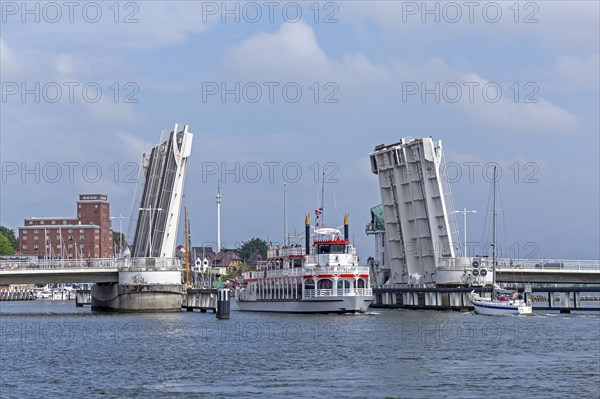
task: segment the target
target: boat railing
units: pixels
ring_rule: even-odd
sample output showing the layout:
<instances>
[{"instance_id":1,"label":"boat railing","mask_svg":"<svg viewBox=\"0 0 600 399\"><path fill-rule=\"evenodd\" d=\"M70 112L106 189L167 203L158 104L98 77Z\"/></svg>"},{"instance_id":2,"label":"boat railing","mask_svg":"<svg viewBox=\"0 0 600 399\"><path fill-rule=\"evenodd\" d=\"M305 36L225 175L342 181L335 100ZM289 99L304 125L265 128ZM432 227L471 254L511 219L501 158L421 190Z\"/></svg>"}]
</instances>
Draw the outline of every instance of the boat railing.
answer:
<instances>
[{"instance_id":1,"label":"boat railing","mask_svg":"<svg viewBox=\"0 0 600 399\"><path fill-rule=\"evenodd\" d=\"M304 290L304 298L326 297L337 296L372 296L372 288L363 288L349 289L345 289L308 289Z\"/></svg>"},{"instance_id":2,"label":"boat railing","mask_svg":"<svg viewBox=\"0 0 600 399\"><path fill-rule=\"evenodd\" d=\"M282 257L293 256L301 256L305 254L305 248L300 245L289 245L291 246L274 247L268 249L267 257L270 258Z\"/></svg>"},{"instance_id":3,"label":"boat railing","mask_svg":"<svg viewBox=\"0 0 600 399\"><path fill-rule=\"evenodd\" d=\"M369 273L369 268L365 266L333 266L329 267L296 268L290 268L266 270L262 270L245 272L243 276L246 279L268 278L287 277L296 277L308 275L318 276L325 274L329 275L330 274L334 275L339 274L365 274Z\"/></svg>"},{"instance_id":4,"label":"boat railing","mask_svg":"<svg viewBox=\"0 0 600 399\"><path fill-rule=\"evenodd\" d=\"M347 253L320 254L312 254L306 256L306 262L309 264L321 265L325 267L341 264L358 264L358 258L351 250Z\"/></svg>"}]
</instances>

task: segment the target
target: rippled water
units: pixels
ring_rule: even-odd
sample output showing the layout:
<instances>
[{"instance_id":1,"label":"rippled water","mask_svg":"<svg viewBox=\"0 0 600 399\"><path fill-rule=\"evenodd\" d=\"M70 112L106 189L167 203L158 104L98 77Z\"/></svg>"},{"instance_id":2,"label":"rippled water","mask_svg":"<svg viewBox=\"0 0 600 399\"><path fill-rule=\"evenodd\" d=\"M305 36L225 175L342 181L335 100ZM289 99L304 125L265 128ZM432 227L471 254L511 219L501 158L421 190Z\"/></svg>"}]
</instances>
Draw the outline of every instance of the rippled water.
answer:
<instances>
[{"instance_id":1,"label":"rippled water","mask_svg":"<svg viewBox=\"0 0 600 399\"><path fill-rule=\"evenodd\" d=\"M76 308L73 301L1 302L0 393L1 398L46 397L207 397L261 398L265 397L396 398L481 398L489 397L598 398L600 394L600 316L587 314L490 317L468 313L394 310L376 310L364 315L294 315L241 313L233 303L230 320L217 321L212 313L186 312L171 314L108 314L91 312L88 308Z\"/></svg>"}]
</instances>

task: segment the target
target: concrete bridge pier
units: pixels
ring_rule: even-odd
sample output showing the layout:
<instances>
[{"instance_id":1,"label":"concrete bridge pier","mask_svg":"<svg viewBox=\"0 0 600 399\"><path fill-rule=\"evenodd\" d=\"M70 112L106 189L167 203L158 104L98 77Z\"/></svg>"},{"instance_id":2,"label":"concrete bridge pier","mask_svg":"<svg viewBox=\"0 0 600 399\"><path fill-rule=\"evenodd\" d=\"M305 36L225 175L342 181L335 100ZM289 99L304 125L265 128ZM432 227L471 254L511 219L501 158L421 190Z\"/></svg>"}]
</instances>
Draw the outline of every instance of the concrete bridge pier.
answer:
<instances>
[{"instance_id":1,"label":"concrete bridge pier","mask_svg":"<svg viewBox=\"0 0 600 399\"><path fill-rule=\"evenodd\" d=\"M87 289L83 289L81 290L77 290L75 299L76 301L76 307L82 307L85 305L91 305L91 290Z\"/></svg>"},{"instance_id":2,"label":"concrete bridge pier","mask_svg":"<svg viewBox=\"0 0 600 399\"><path fill-rule=\"evenodd\" d=\"M184 297L183 306L187 311L192 311L195 309L197 309L204 313L209 310L216 313L217 301L217 290L208 288L188 288Z\"/></svg>"},{"instance_id":3,"label":"concrete bridge pier","mask_svg":"<svg viewBox=\"0 0 600 399\"><path fill-rule=\"evenodd\" d=\"M137 270L119 271L119 283L102 283L93 285L91 292L91 310L131 312L165 312L181 310L182 297L181 270Z\"/></svg>"}]
</instances>

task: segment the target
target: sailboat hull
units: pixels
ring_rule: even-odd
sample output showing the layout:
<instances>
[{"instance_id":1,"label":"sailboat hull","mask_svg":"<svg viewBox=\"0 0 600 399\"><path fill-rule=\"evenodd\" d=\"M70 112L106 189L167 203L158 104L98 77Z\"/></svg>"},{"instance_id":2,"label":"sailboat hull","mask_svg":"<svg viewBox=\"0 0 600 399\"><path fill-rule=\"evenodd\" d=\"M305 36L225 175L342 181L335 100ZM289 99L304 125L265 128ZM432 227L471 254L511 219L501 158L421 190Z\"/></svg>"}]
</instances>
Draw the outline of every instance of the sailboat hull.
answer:
<instances>
[{"instance_id":1,"label":"sailboat hull","mask_svg":"<svg viewBox=\"0 0 600 399\"><path fill-rule=\"evenodd\" d=\"M470 300L474 307L476 313L484 315L509 315L532 314L532 307L528 305L522 300L497 301L482 297L472 292L470 296Z\"/></svg>"}]
</instances>

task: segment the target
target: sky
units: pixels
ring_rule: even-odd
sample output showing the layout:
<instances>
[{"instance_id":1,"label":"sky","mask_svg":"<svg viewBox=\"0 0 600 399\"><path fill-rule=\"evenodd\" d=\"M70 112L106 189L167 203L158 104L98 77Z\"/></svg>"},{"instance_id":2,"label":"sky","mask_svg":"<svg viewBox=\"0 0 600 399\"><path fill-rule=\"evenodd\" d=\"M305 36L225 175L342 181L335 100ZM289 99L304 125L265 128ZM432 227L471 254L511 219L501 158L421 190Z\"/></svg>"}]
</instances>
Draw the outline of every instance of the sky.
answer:
<instances>
[{"instance_id":1,"label":"sky","mask_svg":"<svg viewBox=\"0 0 600 399\"><path fill-rule=\"evenodd\" d=\"M325 223L341 227L344 213L349 213L351 237L362 259L373 254L374 240L365 234L371 207L381 203L376 175L370 172L369 155L377 144L393 144L403 137L431 137L443 143L455 209L477 210L468 215L468 240L476 246L487 241L491 168L496 164L500 171L502 242L506 256L528 258L600 259L599 3L595 1L473 2L355 1L239 2L162 1L30 2L1 1L0 35L0 154L2 167L0 224L16 229L30 216L75 216L75 203L80 193L108 193L112 216L131 214L141 153L157 144L163 131L185 122L194 136L185 185L185 199L190 217L192 245L214 245L216 241L216 192L219 179L222 196L222 242L231 248L255 236L278 243L284 236L283 192L286 187L288 231L302 233L305 213L313 214L325 179ZM462 234L462 217L457 220Z\"/></svg>"}]
</instances>

